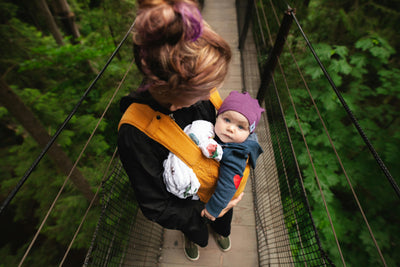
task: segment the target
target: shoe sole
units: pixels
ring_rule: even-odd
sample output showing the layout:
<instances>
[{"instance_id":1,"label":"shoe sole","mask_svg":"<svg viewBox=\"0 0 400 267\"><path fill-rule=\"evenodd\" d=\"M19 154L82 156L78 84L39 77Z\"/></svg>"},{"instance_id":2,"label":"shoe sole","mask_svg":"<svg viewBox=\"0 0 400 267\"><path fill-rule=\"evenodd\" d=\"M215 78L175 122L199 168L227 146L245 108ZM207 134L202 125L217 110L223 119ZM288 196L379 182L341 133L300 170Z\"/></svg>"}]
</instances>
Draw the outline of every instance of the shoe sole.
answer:
<instances>
[{"instance_id":1,"label":"shoe sole","mask_svg":"<svg viewBox=\"0 0 400 267\"><path fill-rule=\"evenodd\" d=\"M226 252L230 250L231 248L231 244L228 248L224 249L220 246L219 245L218 243L217 245L222 252Z\"/></svg>"}]
</instances>

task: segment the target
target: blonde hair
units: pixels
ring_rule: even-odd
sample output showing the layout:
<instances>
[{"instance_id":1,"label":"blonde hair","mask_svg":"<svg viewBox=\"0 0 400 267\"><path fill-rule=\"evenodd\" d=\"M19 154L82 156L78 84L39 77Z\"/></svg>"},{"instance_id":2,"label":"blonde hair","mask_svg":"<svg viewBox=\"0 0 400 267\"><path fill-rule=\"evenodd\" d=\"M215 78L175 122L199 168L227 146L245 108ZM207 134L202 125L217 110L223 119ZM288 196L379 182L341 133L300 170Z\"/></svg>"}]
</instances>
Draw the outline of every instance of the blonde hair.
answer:
<instances>
[{"instance_id":1,"label":"blonde hair","mask_svg":"<svg viewBox=\"0 0 400 267\"><path fill-rule=\"evenodd\" d=\"M231 49L225 40L211 29L203 20L195 2L188 0L165 1L161 0L141 0L139 4L139 10L133 35L135 47L135 59L139 68L145 74L149 91L172 101L184 97L194 97L208 94L210 90L221 85L226 77L231 56Z\"/></svg>"}]
</instances>

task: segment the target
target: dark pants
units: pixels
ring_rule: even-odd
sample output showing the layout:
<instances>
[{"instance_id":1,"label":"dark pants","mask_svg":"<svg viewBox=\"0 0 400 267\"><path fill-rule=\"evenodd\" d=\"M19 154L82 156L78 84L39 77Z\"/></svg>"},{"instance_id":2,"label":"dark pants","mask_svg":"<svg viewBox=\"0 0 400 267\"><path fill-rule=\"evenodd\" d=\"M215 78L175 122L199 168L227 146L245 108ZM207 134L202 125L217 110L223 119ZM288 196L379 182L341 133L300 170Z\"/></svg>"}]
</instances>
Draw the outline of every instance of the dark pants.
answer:
<instances>
[{"instance_id":1,"label":"dark pants","mask_svg":"<svg viewBox=\"0 0 400 267\"><path fill-rule=\"evenodd\" d=\"M210 222L211 227L216 233L221 235L225 237L229 236L231 232L231 225L233 214L233 209L230 209L223 217L219 218L217 218L214 222ZM195 243L202 247L203 247L207 246L208 242L209 233L207 224L205 223L202 228L198 231L192 231L183 233L190 239L188 240L190 240Z\"/></svg>"}]
</instances>

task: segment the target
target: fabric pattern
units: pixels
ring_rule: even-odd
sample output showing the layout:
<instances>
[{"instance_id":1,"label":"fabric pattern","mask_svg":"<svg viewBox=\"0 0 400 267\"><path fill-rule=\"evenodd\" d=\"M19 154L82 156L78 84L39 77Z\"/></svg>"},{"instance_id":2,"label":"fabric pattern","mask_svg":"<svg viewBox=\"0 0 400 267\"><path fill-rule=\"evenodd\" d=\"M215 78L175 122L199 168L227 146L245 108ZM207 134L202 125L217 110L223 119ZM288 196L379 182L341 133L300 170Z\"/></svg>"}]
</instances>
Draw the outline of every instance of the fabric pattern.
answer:
<instances>
[{"instance_id":1,"label":"fabric pattern","mask_svg":"<svg viewBox=\"0 0 400 267\"><path fill-rule=\"evenodd\" d=\"M179 157L170 152L163 164L164 168L163 178L168 192L173 194L180 198L184 199L190 197L194 200L198 200L199 198L196 194L200 186L199 182L196 175L191 168L184 163ZM213 124L207 121L201 120L197 120L184 128L184 132L198 145L204 155L205 156L220 161L222 157L223 153L222 147L213 139L215 137Z\"/></svg>"}]
</instances>

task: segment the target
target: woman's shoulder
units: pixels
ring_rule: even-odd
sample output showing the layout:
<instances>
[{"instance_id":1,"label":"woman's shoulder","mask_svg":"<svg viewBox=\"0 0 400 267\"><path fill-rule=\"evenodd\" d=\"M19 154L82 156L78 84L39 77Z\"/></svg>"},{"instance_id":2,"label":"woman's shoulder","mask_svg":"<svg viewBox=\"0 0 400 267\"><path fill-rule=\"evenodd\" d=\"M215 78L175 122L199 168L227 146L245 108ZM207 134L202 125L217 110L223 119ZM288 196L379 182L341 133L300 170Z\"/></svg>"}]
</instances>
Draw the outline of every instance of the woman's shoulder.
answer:
<instances>
[{"instance_id":1,"label":"woman's shoulder","mask_svg":"<svg viewBox=\"0 0 400 267\"><path fill-rule=\"evenodd\" d=\"M172 113L169 110L162 106L157 102L154 99L148 90L143 90L142 88L136 89L138 90L132 92L128 95L121 98L120 103L120 109L121 113L123 113L128 109L131 104L135 103L148 105L150 107L154 110L166 114Z\"/></svg>"},{"instance_id":2,"label":"woman's shoulder","mask_svg":"<svg viewBox=\"0 0 400 267\"><path fill-rule=\"evenodd\" d=\"M150 94L147 90L143 90L143 91L139 89L135 91L133 91L128 95L121 98L120 103L120 110L123 114L125 112L132 103L137 103L146 104L150 105L152 101L152 98Z\"/></svg>"}]
</instances>

